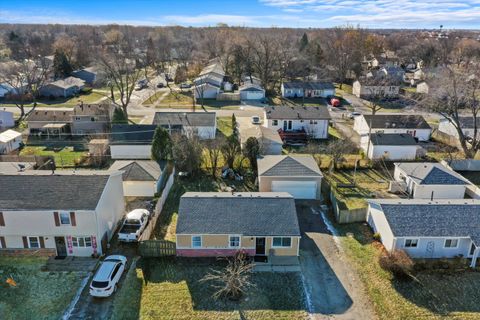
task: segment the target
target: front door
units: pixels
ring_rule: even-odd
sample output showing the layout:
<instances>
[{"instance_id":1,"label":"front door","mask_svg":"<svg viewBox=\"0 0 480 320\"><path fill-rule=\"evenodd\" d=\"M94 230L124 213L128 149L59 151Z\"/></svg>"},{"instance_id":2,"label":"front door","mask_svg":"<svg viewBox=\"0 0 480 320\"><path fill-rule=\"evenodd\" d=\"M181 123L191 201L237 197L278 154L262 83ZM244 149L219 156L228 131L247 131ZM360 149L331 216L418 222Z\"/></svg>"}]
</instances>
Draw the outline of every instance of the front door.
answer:
<instances>
[{"instance_id":1,"label":"front door","mask_svg":"<svg viewBox=\"0 0 480 320\"><path fill-rule=\"evenodd\" d=\"M256 255L265 255L265 241L266 243L265 237L258 238L257 236L256 241Z\"/></svg>"},{"instance_id":2,"label":"front door","mask_svg":"<svg viewBox=\"0 0 480 320\"><path fill-rule=\"evenodd\" d=\"M67 251L66 246L65 237L55 237L55 243L57 252L57 256L67 256Z\"/></svg>"}]
</instances>

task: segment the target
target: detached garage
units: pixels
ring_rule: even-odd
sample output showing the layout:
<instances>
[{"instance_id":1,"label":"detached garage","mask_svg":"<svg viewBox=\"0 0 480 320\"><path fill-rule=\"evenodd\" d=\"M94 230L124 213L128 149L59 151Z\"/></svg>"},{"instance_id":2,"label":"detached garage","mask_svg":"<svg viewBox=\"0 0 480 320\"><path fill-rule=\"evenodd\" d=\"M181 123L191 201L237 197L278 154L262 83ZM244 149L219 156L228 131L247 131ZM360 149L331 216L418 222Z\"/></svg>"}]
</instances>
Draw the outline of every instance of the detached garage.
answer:
<instances>
[{"instance_id":1,"label":"detached garage","mask_svg":"<svg viewBox=\"0 0 480 320\"><path fill-rule=\"evenodd\" d=\"M259 192L286 192L290 194L296 199L320 199L321 189L321 181L323 176L315 160L312 156L298 156L273 155L265 156L257 160L258 166L258 170Z\"/></svg>"},{"instance_id":2,"label":"detached garage","mask_svg":"<svg viewBox=\"0 0 480 320\"><path fill-rule=\"evenodd\" d=\"M239 88L240 95L240 99L243 100L261 100L265 98L265 90L259 85L248 83L246 84L245 84Z\"/></svg>"},{"instance_id":3,"label":"detached garage","mask_svg":"<svg viewBox=\"0 0 480 320\"><path fill-rule=\"evenodd\" d=\"M165 174L164 164L161 166L156 162L152 160L134 160L132 161L115 161L109 170L116 171L122 171L124 195L126 196L147 197L153 197L158 192L161 185L162 185Z\"/></svg>"}]
</instances>

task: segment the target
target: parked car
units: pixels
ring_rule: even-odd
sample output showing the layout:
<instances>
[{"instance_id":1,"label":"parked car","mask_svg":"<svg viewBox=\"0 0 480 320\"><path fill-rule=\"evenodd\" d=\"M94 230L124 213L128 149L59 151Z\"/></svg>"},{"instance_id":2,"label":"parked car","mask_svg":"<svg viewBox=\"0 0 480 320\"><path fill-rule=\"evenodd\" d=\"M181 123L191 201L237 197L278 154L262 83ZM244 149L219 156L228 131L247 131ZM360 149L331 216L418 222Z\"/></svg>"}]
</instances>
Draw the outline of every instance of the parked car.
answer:
<instances>
[{"instance_id":1,"label":"parked car","mask_svg":"<svg viewBox=\"0 0 480 320\"><path fill-rule=\"evenodd\" d=\"M356 117L361 116L361 113L359 112L353 111L355 112L351 112L349 115L350 120L351 119L355 119Z\"/></svg>"},{"instance_id":2,"label":"parked car","mask_svg":"<svg viewBox=\"0 0 480 320\"><path fill-rule=\"evenodd\" d=\"M124 271L127 261L127 257L120 255L112 255L105 258L101 265L96 272L91 283L89 292L91 296L98 297L108 297L114 293L117 289L119 281Z\"/></svg>"},{"instance_id":3,"label":"parked car","mask_svg":"<svg viewBox=\"0 0 480 320\"><path fill-rule=\"evenodd\" d=\"M166 85L162 82L160 82L157 84L157 88L164 88L165 86Z\"/></svg>"},{"instance_id":4,"label":"parked car","mask_svg":"<svg viewBox=\"0 0 480 320\"><path fill-rule=\"evenodd\" d=\"M145 209L135 209L127 214L126 218L118 234L119 241L126 242L135 242L139 239L147 224L150 216L150 212Z\"/></svg>"},{"instance_id":5,"label":"parked car","mask_svg":"<svg viewBox=\"0 0 480 320\"><path fill-rule=\"evenodd\" d=\"M251 123L254 124L261 124L261 120L259 116L252 116L251 119Z\"/></svg>"},{"instance_id":6,"label":"parked car","mask_svg":"<svg viewBox=\"0 0 480 320\"><path fill-rule=\"evenodd\" d=\"M340 99L334 97L330 99L330 103L332 106L333 107L339 107L341 106L341 102Z\"/></svg>"},{"instance_id":7,"label":"parked car","mask_svg":"<svg viewBox=\"0 0 480 320\"><path fill-rule=\"evenodd\" d=\"M192 85L188 83L181 83L179 87L182 89L188 89L192 87Z\"/></svg>"},{"instance_id":8,"label":"parked car","mask_svg":"<svg viewBox=\"0 0 480 320\"><path fill-rule=\"evenodd\" d=\"M136 90L138 91L148 87L148 81L147 79L143 79L138 81L135 87L135 91Z\"/></svg>"}]
</instances>

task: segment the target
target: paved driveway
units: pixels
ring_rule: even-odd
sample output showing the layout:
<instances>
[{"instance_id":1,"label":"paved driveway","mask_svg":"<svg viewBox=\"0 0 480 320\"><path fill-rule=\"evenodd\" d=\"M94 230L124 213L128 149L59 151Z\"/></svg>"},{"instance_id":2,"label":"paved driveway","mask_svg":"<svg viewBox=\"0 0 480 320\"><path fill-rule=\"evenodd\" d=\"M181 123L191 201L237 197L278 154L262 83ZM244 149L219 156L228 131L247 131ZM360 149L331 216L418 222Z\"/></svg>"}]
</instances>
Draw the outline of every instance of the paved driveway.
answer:
<instances>
[{"instance_id":1,"label":"paved driveway","mask_svg":"<svg viewBox=\"0 0 480 320\"><path fill-rule=\"evenodd\" d=\"M363 291L363 286L350 265L345 261L345 257L338 248L334 238L327 228L317 208L300 202L296 205L302 236L300 247L300 263L309 299L311 311L315 319L347 319L358 320L375 318L372 311L368 300Z\"/></svg>"}]
</instances>

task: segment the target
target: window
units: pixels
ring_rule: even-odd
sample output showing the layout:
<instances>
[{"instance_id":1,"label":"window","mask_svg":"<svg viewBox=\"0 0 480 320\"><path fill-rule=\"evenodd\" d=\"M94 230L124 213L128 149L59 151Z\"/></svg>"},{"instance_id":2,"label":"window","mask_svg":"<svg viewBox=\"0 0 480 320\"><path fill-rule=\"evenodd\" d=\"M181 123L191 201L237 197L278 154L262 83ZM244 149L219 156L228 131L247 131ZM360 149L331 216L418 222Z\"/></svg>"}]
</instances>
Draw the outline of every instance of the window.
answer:
<instances>
[{"instance_id":1,"label":"window","mask_svg":"<svg viewBox=\"0 0 480 320\"><path fill-rule=\"evenodd\" d=\"M230 248L231 247L239 247L240 245L240 237L238 236L230 236L229 241Z\"/></svg>"},{"instance_id":2,"label":"window","mask_svg":"<svg viewBox=\"0 0 480 320\"><path fill-rule=\"evenodd\" d=\"M70 216L69 212L61 212L60 215L60 221L62 225L70 224L71 223L70 220Z\"/></svg>"},{"instance_id":3,"label":"window","mask_svg":"<svg viewBox=\"0 0 480 320\"><path fill-rule=\"evenodd\" d=\"M290 247L291 245L291 238L289 237L274 237L272 246L275 247Z\"/></svg>"},{"instance_id":4,"label":"window","mask_svg":"<svg viewBox=\"0 0 480 320\"><path fill-rule=\"evenodd\" d=\"M192 236L192 247L194 248L198 248L202 247L202 240L201 236Z\"/></svg>"},{"instance_id":5,"label":"window","mask_svg":"<svg viewBox=\"0 0 480 320\"><path fill-rule=\"evenodd\" d=\"M95 118L93 117L92 116L90 120L93 122L95 121Z\"/></svg>"},{"instance_id":6,"label":"window","mask_svg":"<svg viewBox=\"0 0 480 320\"><path fill-rule=\"evenodd\" d=\"M273 126L277 126L278 124L278 120L272 120L272 124Z\"/></svg>"},{"instance_id":7,"label":"window","mask_svg":"<svg viewBox=\"0 0 480 320\"><path fill-rule=\"evenodd\" d=\"M73 247L91 247L92 245L91 237L72 237L72 243Z\"/></svg>"},{"instance_id":8,"label":"window","mask_svg":"<svg viewBox=\"0 0 480 320\"><path fill-rule=\"evenodd\" d=\"M118 272L121 265L119 264L117 264L113 271L111 275L111 279L112 281Z\"/></svg>"},{"instance_id":9,"label":"window","mask_svg":"<svg viewBox=\"0 0 480 320\"><path fill-rule=\"evenodd\" d=\"M292 122L290 119L288 122L288 130L292 130Z\"/></svg>"},{"instance_id":10,"label":"window","mask_svg":"<svg viewBox=\"0 0 480 320\"><path fill-rule=\"evenodd\" d=\"M418 239L407 239L406 238L404 247L409 248L414 248L418 246Z\"/></svg>"},{"instance_id":11,"label":"window","mask_svg":"<svg viewBox=\"0 0 480 320\"><path fill-rule=\"evenodd\" d=\"M444 247L447 248L456 248L458 245L458 239L447 239L446 238Z\"/></svg>"},{"instance_id":12,"label":"window","mask_svg":"<svg viewBox=\"0 0 480 320\"><path fill-rule=\"evenodd\" d=\"M28 237L29 247L30 248L40 248L40 242L38 237Z\"/></svg>"}]
</instances>

